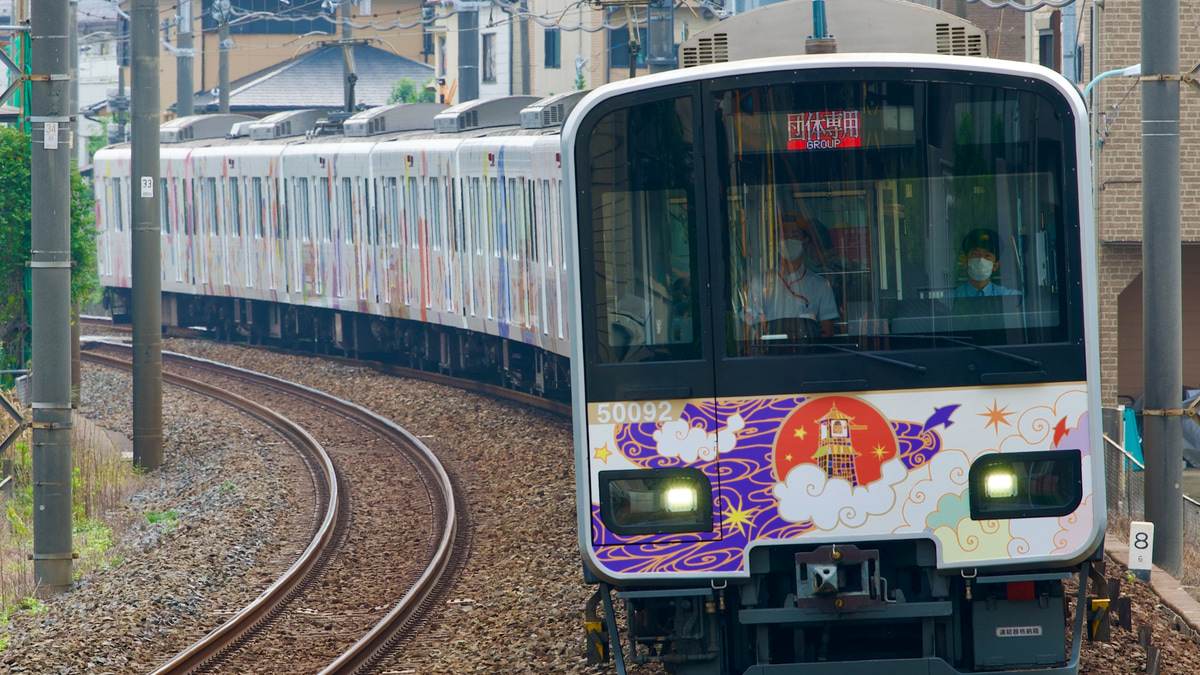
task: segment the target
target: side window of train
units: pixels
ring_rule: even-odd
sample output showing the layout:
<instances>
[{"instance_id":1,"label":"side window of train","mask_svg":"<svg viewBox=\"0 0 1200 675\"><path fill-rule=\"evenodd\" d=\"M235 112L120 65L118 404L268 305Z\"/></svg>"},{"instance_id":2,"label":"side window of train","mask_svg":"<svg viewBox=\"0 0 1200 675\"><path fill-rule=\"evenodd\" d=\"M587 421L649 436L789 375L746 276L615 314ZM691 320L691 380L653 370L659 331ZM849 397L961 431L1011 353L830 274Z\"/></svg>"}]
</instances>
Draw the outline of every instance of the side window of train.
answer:
<instances>
[{"instance_id":1,"label":"side window of train","mask_svg":"<svg viewBox=\"0 0 1200 675\"><path fill-rule=\"evenodd\" d=\"M473 250L476 255L482 254L484 247L482 235L484 218L481 180L477 177L472 177L471 179L472 231L472 236L474 244Z\"/></svg>"},{"instance_id":2,"label":"side window of train","mask_svg":"<svg viewBox=\"0 0 1200 675\"><path fill-rule=\"evenodd\" d=\"M251 209L251 216L254 227L254 233L257 239L261 239L265 237L264 213L265 209L265 205L262 181L261 177L253 177L252 182Z\"/></svg>"},{"instance_id":3,"label":"side window of train","mask_svg":"<svg viewBox=\"0 0 1200 675\"><path fill-rule=\"evenodd\" d=\"M171 234L171 230L169 214L169 198L167 190L167 180L164 178L160 178L160 190L159 195L161 227L161 233L167 235Z\"/></svg>"},{"instance_id":4,"label":"side window of train","mask_svg":"<svg viewBox=\"0 0 1200 675\"><path fill-rule=\"evenodd\" d=\"M219 236L219 226L217 206L217 196L218 198L216 179L209 176L209 178L204 179L203 197L205 213L209 224L209 231L212 236Z\"/></svg>"},{"instance_id":5,"label":"side window of train","mask_svg":"<svg viewBox=\"0 0 1200 675\"><path fill-rule=\"evenodd\" d=\"M487 194L488 230L489 239L492 245L492 252L494 257L500 257L502 253L502 246L500 238L501 227L500 208L499 181L493 176L489 181L489 189Z\"/></svg>"},{"instance_id":6,"label":"side window of train","mask_svg":"<svg viewBox=\"0 0 1200 675\"><path fill-rule=\"evenodd\" d=\"M582 236L590 236L594 258L584 263L593 269L585 277L592 286L595 327L587 330L595 336L596 358L600 363L627 363L701 358L697 283L699 278L695 178L692 171L695 139L692 97L684 97L615 108L599 118L580 140L579 155L588 158L578 182L591 205L580 213L591 213L591 220L581 224Z\"/></svg>"},{"instance_id":7,"label":"side window of train","mask_svg":"<svg viewBox=\"0 0 1200 675\"><path fill-rule=\"evenodd\" d=\"M317 213L319 220L319 226L321 233L322 241L327 243L332 241L331 203L331 190L330 179L327 177L320 177L317 189L317 203L318 201Z\"/></svg>"},{"instance_id":8,"label":"side window of train","mask_svg":"<svg viewBox=\"0 0 1200 675\"><path fill-rule=\"evenodd\" d=\"M415 249L419 247L418 236L418 224L419 214L417 206L418 204L418 182L416 177L409 177L407 182L405 215L407 238L410 247Z\"/></svg>"},{"instance_id":9,"label":"side window of train","mask_svg":"<svg viewBox=\"0 0 1200 675\"><path fill-rule=\"evenodd\" d=\"M277 202L278 214L277 212L276 236L285 239L291 239L291 226L289 208L289 179L283 179L281 185L282 185Z\"/></svg>"},{"instance_id":10,"label":"side window of train","mask_svg":"<svg viewBox=\"0 0 1200 675\"><path fill-rule=\"evenodd\" d=\"M242 234L242 226L239 181L236 177L228 180L230 220L234 236L239 238Z\"/></svg>"},{"instance_id":11,"label":"side window of train","mask_svg":"<svg viewBox=\"0 0 1200 675\"><path fill-rule=\"evenodd\" d=\"M399 195L398 182L395 177L388 177L384 179L385 181L385 203L386 205L385 214L388 221L388 231L391 238L391 248L398 248L400 245L400 228Z\"/></svg>"},{"instance_id":12,"label":"side window of train","mask_svg":"<svg viewBox=\"0 0 1200 675\"><path fill-rule=\"evenodd\" d=\"M426 193L427 197L428 230L432 249L440 251L443 231L440 204L439 180L432 176L428 182Z\"/></svg>"},{"instance_id":13,"label":"side window of train","mask_svg":"<svg viewBox=\"0 0 1200 675\"><path fill-rule=\"evenodd\" d=\"M121 182L119 178L107 180L110 192L109 206L111 216L110 220L113 225L113 229L118 232L123 231L123 216L122 211Z\"/></svg>"},{"instance_id":14,"label":"side window of train","mask_svg":"<svg viewBox=\"0 0 1200 675\"><path fill-rule=\"evenodd\" d=\"M346 244L355 244L354 229L353 190L352 179L345 176L342 180L342 193L341 197L342 205L342 220L341 225L343 232L344 239Z\"/></svg>"},{"instance_id":15,"label":"side window of train","mask_svg":"<svg viewBox=\"0 0 1200 675\"><path fill-rule=\"evenodd\" d=\"M294 200L297 230L303 242L308 244L312 239L312 234L309 207L309 192L308 179L304 177L299 177L293 180L295 200Z\"/></svg>"}]
</instances>

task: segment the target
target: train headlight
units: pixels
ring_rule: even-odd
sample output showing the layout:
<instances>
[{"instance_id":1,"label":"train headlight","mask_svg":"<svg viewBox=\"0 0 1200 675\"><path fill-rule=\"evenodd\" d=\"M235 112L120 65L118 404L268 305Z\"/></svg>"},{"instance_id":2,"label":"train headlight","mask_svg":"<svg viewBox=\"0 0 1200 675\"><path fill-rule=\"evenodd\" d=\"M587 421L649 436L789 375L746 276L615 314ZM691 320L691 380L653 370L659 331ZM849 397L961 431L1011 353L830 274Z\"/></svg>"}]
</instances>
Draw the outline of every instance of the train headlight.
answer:
<instances>
[{"instance_id":1,"label":"train headlight","mask_svg":"<svg viewBox=\"0 0 1200 675\"><path fill-rule=\"evenodd\" d=\"M1081 454L1077 449L1041 452L995 453L981 456L973 462L969 474L970 513L973 520L1007 519L1062 516L1073 512L1082 500L1082 477Z\"/></svg>"},{"instance_id":2,"label":"train headlight","mask_svg":"<svg viewBox=\"0 0 1200 675\"><path fill-rule=\"evenodd\" d=\"M1016 477L1012 471L1006 468L1000 468L986 475L984 480L985 486L985 496L989 499L994 499L1009 498L1017 496L1016 481Z\"/></svg>"},{"instance_id":3,"label":"train headlight","mask_svg":"<svg viewBox=\"0 0 1200 675\"><path fill-rule=\"evenodd\" d=\"M687 513L696 511L697 500L697 490L692 486L674 486L666 489L664 496L664 507L670 513Z\"/></svg>"},{"instance_id":4,"label":"train headlight","mask_svg":"<svg viewBox=\"0 0 1200 675\"><path fill-rule=\"evenodd\" d=\"M695 468L672 468L610 471L599 473L599 491L601 518L606 527L614 533L627 535L693 532L710 532L713 527L712 494L711 483L705 474Z\"/></svg>"}]
</instances>

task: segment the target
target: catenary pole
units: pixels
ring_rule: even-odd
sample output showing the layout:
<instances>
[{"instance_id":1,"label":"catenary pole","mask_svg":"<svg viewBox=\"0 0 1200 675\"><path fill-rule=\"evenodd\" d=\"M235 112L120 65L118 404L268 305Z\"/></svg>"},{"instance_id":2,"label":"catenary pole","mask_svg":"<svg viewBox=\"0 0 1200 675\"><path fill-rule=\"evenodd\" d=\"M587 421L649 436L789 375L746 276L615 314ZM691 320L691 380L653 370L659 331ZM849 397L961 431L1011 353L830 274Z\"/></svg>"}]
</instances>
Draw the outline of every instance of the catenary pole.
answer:
<instances>
[{"instance_id":1,"label":"catenary pole","mask_svg":"<svg viewBox=\"0 0 1200 675\"><path fill-rule=\"evenodd\" d=\"M1179 15L1178 0L1156 0L1141 3L1141 46L1143 267L1145 407L1144 427L1146 454L1146 518L1156 526L1153 562L1175 576L1180 573L1182 558L1182 416L1154 414L1159 411L1179 411L1182 403L1182 321L1180 201L1180 146Z\"/></svg>"},{"instance_id":2,"label":"catenary pole","mask_svg":"<svg viewBox=\"0 0 1200 675\"><path fill-rule=\"evenodd\" d=\"M219 54L218 69L219 91L218 108L220 114L229 114L230 100L229 50L231 46L228 19L228 0L217 0L214 6L214 12L218 14L218 50Z\"/></svg>"},{"instance_id":3,"label":"catenary pole","mask_svg":"<svg viewBox=\"0 0 1200 675\"><path fill-rule=\"evenodd\" d=\"M159 48L157 36L157 0L133 0L131 14L131 86L132 90L131 179L132 262L133 414L133 441L135 467L153 470L161 466L163 454L162 445L161 271L160 254L161 229L158 190L160 173L159 152L160 101L159 82Z\"/></svg>"},{"instance_id":4,"label":"catenary pole","mask_svg":"<svg viewBox=\"0 0 1200 675\"><path fill-rule=\"evenodd\" d=\"M80 151L86 153L85 144L80 142L78 117L79 113L79 91L78 0L69 0L70 58L70 94L69 109L72 120L69 126L70 132L72 160L80 166ZM71 364L71 396L72 404L77 407L80 401L82 370L80 344L81 339L80 306L73 302L71 308L71 327L70 342Z\"/></svg>"},{"instance_id":5,"label":"catenary pole","mask_svg":"<svg viewBox=\"0 0 1200 675\"><path fill-rule=\"evenodd\" d=\"M344 111L353 114L355 106L355 75L352 63L353 55L353 45L349 44L353 37L353 32L351 22L351 4L349 0L343 0L341 7L342 28L341 33L343 45L343 71Z\"/></svg>"},{"instance_id":6,"label":"catenary pole","mask_svg":"<svg viewBox=\"0 0 1200 675\"><path fill-rule=\"evenodd\" d=\"M177 72L177 95L176 112L178 117L190 116L194 114L194 86L193 82L194 60L194 49L192 0L181 0L178 2L177 17L178 22L177 39L178 54L176 58Z\"/></svg>"},{"instance_id":7,"label":"catenary pole","mask_svg":"<svg viewBox=\"0 0 1200 675\"><path fill-rule=\"evenodd\" d=\"M30 97L32 130L31 169L31 272L33 345L32 350L32 487L34 523L34 579L40 596L51 596L68 590L72 581L72 457L70 345L70 157L69 126L72 116L70 105L70 14L67 0L42 0L33 4L31 18L31 63L33 78Z\"/></svg>"}]
</instances>

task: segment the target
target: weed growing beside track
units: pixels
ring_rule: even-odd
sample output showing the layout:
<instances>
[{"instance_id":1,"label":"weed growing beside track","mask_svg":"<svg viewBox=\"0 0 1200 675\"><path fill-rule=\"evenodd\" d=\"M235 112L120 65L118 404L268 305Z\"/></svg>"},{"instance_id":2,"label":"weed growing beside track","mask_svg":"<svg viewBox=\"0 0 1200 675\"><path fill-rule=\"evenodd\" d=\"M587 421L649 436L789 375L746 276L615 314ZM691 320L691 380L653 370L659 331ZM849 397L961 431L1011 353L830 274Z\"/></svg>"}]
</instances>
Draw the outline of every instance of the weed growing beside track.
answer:
<instances>
[{"instance_id":1,"label":"weed growing beside track","mask_svg":"<svg viewBox=\"0 0 1200 675\"><path fill-rule=\"evenodd\" d=\"M73 550L79 555L73 566L73 577L78 579L93 570L120 564L119 550L114 547L129 526L128 497L139 490L142 482L128 459L122 458L120 450L94 425L77 423L82 419L77 416L72 435L72 530ZM27 429L0 457L11 462L13 480L12 499L3 498L4 525L0 525L0 651L6 643L7 617L15 612L33 612L39 605L32 561L28 558L33 551L33 509L31 431ZM5 417L0 423L0 438L7 437L16 424Z\"/></svg>"}]
</instances>

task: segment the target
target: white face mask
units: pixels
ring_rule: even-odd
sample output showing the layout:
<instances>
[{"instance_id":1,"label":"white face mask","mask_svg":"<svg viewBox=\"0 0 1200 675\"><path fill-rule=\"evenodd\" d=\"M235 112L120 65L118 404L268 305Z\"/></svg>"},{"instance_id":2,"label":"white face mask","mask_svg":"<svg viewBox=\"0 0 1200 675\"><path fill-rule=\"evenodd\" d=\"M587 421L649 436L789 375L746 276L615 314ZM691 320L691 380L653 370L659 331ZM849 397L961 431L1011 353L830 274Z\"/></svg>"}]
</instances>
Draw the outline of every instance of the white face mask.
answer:
<instances>
[{"instance_id":1,"label":"white face mask","mask_svg":"<svg viewBox=\"0 0 1200 675\"><path fill-rule=\"evenodd\" d=\"M802 257L804 250L804 245L802 241L797 239L786 239L783 243L783 248L786 259L791 260L797 260Z\"/></svg>"},{"instance_id":2,"label":"white face mask","mask_svg":"<svg viewBox=\"0 0 1200 675\"><path fill-rule=\"evenodd\" d=\"M967 269L969 278L973 281L978 282L982 282L989 279L995 267L995 263L984 258L969 258L967 261Z\"/></svg>"}]
</instances>

